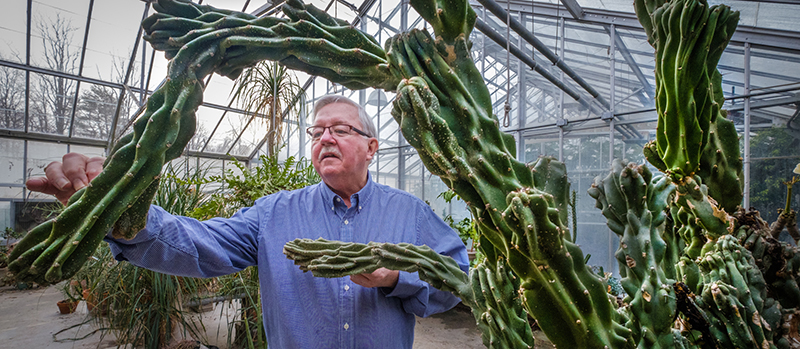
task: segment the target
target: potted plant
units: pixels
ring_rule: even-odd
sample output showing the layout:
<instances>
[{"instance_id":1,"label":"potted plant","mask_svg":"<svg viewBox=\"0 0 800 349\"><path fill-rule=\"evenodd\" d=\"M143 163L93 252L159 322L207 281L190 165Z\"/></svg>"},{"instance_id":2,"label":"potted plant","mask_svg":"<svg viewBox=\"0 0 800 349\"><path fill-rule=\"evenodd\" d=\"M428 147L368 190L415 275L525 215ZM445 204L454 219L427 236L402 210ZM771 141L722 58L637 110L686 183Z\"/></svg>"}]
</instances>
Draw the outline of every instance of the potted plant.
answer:
<instances>
[{"instance_id":1,"label":"potted plant","mask_svg":"<svg viewBox=\"0 0 800 349\"><path fill-rule=\"evenodd\" d=\"M79 283L73 280L62 283L61 291L65 298L57 302L60 314L69 314L74 312L82 297L77 296L76 287L79 287Z\"/></svg>"}]
</instances>

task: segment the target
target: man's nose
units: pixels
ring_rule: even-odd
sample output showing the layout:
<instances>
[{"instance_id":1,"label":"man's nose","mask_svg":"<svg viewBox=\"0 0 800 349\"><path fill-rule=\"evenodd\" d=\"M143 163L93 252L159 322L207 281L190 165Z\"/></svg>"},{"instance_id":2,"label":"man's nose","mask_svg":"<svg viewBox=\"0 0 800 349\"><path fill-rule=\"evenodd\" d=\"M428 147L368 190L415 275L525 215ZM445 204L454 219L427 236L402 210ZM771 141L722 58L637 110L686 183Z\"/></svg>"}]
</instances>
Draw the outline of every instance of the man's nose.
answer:
<instances>
[{"instance_id":1,"label":"man's nose","mask_svg":"<svg viewBox=\"0 0 800 349\"><path fill-rule=\"evenodd\" d=\"M335 137L333 137L330 127L323 129L323 133L320 139L320 143L335 143Z\"/></svg>"}]
</instances>

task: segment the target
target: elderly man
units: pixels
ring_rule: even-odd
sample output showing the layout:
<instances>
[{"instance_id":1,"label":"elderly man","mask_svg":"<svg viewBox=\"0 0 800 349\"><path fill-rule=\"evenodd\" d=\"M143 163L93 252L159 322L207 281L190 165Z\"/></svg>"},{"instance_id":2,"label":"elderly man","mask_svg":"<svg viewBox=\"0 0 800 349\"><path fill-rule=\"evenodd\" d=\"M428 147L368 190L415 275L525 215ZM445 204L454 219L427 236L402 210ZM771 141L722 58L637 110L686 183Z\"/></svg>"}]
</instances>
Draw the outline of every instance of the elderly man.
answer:
<instances>
[{"instance_id":1,"label":"elderly man","mask_svg":"<svg viewBox=\"0 0 800 349\"><path fill-rule=\"evenodd\" d=\"M219 218L203 222L169 214L157 206L150 207L146 228L130 241L107 239L116 258L148 269L171 274L200 277L211 277L232 273L253 265L258 265L265 327L269 346L273 348L412 348L415 316L426 316L453 308L459 300L451 294L434 289L413 274L383 269L370 273L335 279L316 278L299 270L282 253L283 244L298 238L318 238L365 243L370 241L427 245L439 253L454 257L465 272L468 267L465 247L453 230L447 225L423 202L410 194L373 182L367 169L378 148L375 126L360 105L341 96L329 95L320 99L313 109L314 123L307 131L312 141L312 162L324 183L289 192L280 192L257 200L253 207L243 209L227 220ZM68 153L62 163L48 165L45 178L33 178L27 184L29 189L56 195L63 202L100 172L102 159Z\"/></svg>"}]
</instances>

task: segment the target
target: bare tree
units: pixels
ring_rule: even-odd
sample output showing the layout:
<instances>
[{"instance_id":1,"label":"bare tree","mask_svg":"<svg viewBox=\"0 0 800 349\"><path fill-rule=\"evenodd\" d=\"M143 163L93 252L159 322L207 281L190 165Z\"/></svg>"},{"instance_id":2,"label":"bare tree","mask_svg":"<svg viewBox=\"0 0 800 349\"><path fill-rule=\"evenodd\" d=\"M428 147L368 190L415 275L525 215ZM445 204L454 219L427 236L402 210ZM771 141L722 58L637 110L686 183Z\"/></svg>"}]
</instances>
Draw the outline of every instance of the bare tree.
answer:
<instances>
[{"instance_id":1,"label":"bare tree","mask_svg":"<svg viewBox=\"0 0 800 349\"><path fill-rule=\"evenodd\" d=\"M32 85L31 93L34 98L31 104L30 120L32 129L41 132L65 134L69 125L77 81L71 79L50 75L41 75ZM38 64L55 71L74 74L78 72L78 62L80 54L72 45L74 32L78 30L71 22L57 14L55 20L49 19L39 19L36 26L42 41L44 52L43 57L44 61Z\"/></svg>"},{"instance_id":2,"label":"bare tree","mask_svg":"<svg viewBox=\"0 0 800 349\"><path fill-rule=\"evenodd\" d=\"M25 78L24 71L4 66L0 66L0 128L11 129L24 129Z\"/></svg>"}]
</instances>

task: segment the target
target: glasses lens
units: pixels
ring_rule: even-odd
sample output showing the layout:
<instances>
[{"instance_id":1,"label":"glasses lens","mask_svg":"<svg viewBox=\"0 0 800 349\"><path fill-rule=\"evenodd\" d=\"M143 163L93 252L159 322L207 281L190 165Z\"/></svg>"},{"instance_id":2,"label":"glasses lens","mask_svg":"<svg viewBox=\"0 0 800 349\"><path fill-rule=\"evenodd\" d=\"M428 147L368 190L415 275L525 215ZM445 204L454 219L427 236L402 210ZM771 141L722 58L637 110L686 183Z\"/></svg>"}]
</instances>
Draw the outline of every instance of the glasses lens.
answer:
<instances>
[{"instance_id":1,"label":"glasses lens","mask_svg":"<svg viewBox=\"0 0 800 349\"><path fill-rule=\"evenodd\" d=\"M312 140L317 140L322 137L322 136L324 132L324 128L322 127L310 127L307 129L307 133L310 137L311 135Z\"/></svg>"},{"instance_id":2,"label":"glasses lens","mask_svg":"<svg viewBox=\"0 0 800 349\"><path fill-rule=\"evenodd\" d=\"M332 134L338 137L341 137L346 136L350 134L350 129L351 129L349 125L334 125L330 127L330 129Z\"/></svg>"}]
</instances>

